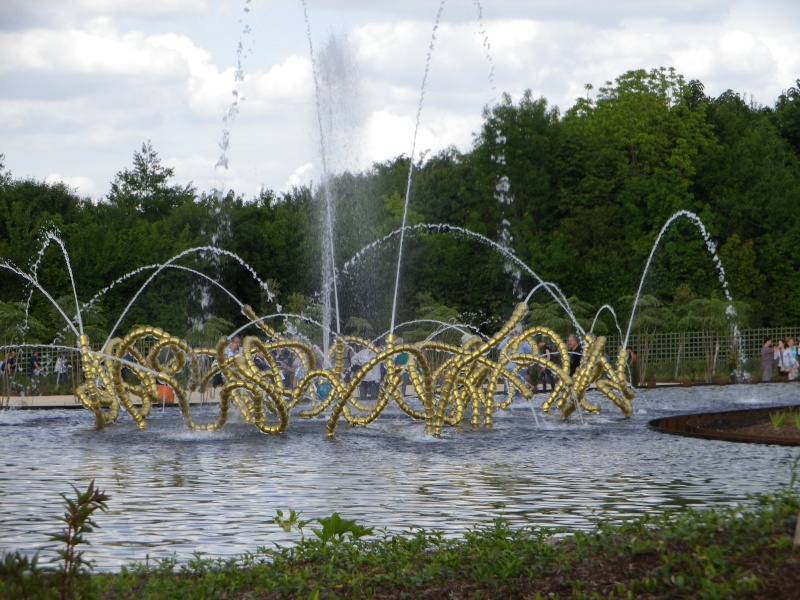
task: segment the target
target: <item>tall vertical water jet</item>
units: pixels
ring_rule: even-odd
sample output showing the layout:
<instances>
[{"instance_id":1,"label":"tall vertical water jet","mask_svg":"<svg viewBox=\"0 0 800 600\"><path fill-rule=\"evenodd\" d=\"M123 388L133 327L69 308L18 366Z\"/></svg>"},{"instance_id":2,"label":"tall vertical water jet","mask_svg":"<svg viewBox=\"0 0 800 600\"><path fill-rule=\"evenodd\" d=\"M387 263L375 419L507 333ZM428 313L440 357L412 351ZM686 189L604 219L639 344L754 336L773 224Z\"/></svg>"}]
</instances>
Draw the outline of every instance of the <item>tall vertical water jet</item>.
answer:
<instances>
[{"instance_id":1,"label":"tall vertical water jet","mask_svg":"<svg viewBox=\"0 0 800 600\"><path fill-rule=\"evenodd\" d=\"M323 349L327 354L330 343L330 331L341 332L341 318L335 252L336 195L334 188L334 173L344 171L357 157L358 135L356 134L359 111L355 103L359 96L358 83L346 39L332 35L319 53L315 53L306 1L302 0L315 94L315 104L321 166L321 189L323 204L320 227L322 231L322 295Z\"/></svg>"},{"instance_id":2,"label":"tall vertical water jet","mask_svg":"<svg viewBox=\"0 0 800 600\"><path fill-rule=\"evenodd\" d=\"M394 294L392 306L390 331L394 333L398 297L399 291L400 273L402 261L404 237L407 219L413 173L414 157L416 150L416 144L428 75L435 42L437 38L437 32L446 0L441 0L439 6L431 35L421 87L419 103L418 104L411 153L409 157L409 168L402 220L397 262Z\"/></svg>"},{"instance_id":3,"label":"tall vertical water jet","mask_svg":"<svg viewBox=\"0 0 800 600\"><path fill-rule=\"evenodd\" d=\"M233 87L231 91L232 101L222 116L223 126L221 139L218 143L221 152L214 169L227 171L229 166L228 151L230 144L230 128L239 111L240 106L246 99L239 91L245 79L243 60L250 50L245 48L245 40L252 31L248 21L251 0L244 0L243 16L239 21L243 26L237 45ZM230 221L224 210L225 188L221 181L218 189L213 190L213 194L209 201L213 203L205 225L209 228L204 232L209 238L212 246L217 246L221 238L227 237L230 233ZM188 316L188 322L192 329L198 332L202 332L205 324L212 315L212 288L206 280L198 279L193 284L189 295L199 308L198 314ZM202 258L210 263L219 276L221 267L218 255L213 253L206 253Z\"/></svg>"},{"instance_id":4,"label":"tall vertical water jet","mask_svg":"<svg viewBox=\"0 0 800 600\"><path fill-rule=\"evenodd\" d=\"M239 92L239 84L243 83L245 78L245 73L242 64L244 50L244 46L243 42L245 38L251 31L249 24L244 22L242 33L237 45L237 64L234 73L234 86L231 92L233 99L228 109L223 115L223 126L222 137L218 145L221 150L221 154L215 166L217 168L228 169L228 158L227 153L230 143L230 126L235 119L238 113L240 103L244 103L245 99ZM252 0L245 0L244 14L248 17L250 10L248 6Z\"/></svg>"},{"instance_id":5,"label":"tall vertical water jet","mask_svg":"<svg viewBox=\"0 0 800 600\"><path fill-rule=\"evenodd\" d=\"M331 291L334 293L337 317L337 332L339 331L338 322L338 291L334 268L333 212L327 160L327 156L318 76L306 0L302 0L315 92L315 99L319 133L322 167L322 188L324 200L324 227L326 234L322 239L322 287L323 309L323 323L327 326L323 327L323 349L327 353L330 342L328 325L331 321Z\"/></svg>"},{"instance_id":6,"label":"tall vertical water jet","mask_svg":"<svg viewBox=\"0 0 800 600\"><path fill-rule=\"evenodd\" d=\"M495 133L495 152L490 156L496 167L493 198L503 206L510 205L514 202L514 197L511 191L511 183L506 171L505 145L507 141L507 137L501 128L497 127ZM478 34L482 39L482 46L485 52L486 60L491 66L488 78L491 90L493 95L489 102L490 106L496 103L494 79L494 69L489 38L484 26L482 6L479 0L474 0L477 12ZM513 237L511 230L511 222L503 217L498 233L499 243L513 253L512 245ZM504 271L513 277L515 293L519 294L522 273L513 263L508 261L504 263Z\"/></svg>"}]
</instances>

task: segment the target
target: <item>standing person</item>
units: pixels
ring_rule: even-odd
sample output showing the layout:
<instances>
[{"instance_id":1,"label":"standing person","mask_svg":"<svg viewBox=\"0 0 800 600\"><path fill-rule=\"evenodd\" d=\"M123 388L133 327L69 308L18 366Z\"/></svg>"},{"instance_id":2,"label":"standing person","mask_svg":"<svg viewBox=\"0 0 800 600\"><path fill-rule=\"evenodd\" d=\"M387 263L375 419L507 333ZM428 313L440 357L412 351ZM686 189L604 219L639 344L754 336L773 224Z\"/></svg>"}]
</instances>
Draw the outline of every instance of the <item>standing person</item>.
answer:
<instances>
[{"instance_id":1,"label":"standing person","mask_svg":"<svg viewBox=\"0 0 800 600\"><path fill-rule=\"evenodd\" d=\"M360 385L360 397L370 399L377 397L381 378L381 373L380 364L376 364L363 378ZM361 351L357 353L353 362L363 366L368 364L371 360L377 356L376 352L372 350L369 346L365 346Z\"/></svg>"},{"instance_id":2,"label":"standing person","mask_svg":"<svg viewBox=\"0 0 800 600\"><path fill-rule=\"evenodd\" d=\"M58 358L55 363L54 370L56 374L56 385L59 386L66 381L66 377L68 372L69 365L66 359L64 352L61 352Z\"/></svg>"},{"instance_id":3,"label":"standing person","mask_svg":"<svg viewBox=\"0 0 800 600\"><path fill-rule=\"evenodd\" d=\"M354 354L352 348L349 344L344 344L343 348L342 357L342 373L343 381L347 384L349 384L351 379L352 374L352 370L353 362L352 364L353 354Z\"/></svg>"},{"instance_id":4,"label":"standing person","mask_svg":"<svg viewBox=\"0 0 800 600\"><path fill-rule=\"evenodd\" d=\"M582 359L582 348L576 334L570 334L567 342L569 358L569 373L571 377L579 367Z\"/></svg>"},{"instance_id":5,"label":"standing person","mask_svg":"<svg viewBox=\"0 0 800 600\"><path fill-rule=\"evenodd\" d=\"M523 332L521 324L516 324L511 332L502 340L498 346L498 350L507 355L504 350L511 340L521 336ZM517 345L515 354L532 354L533 350L530 344L527 340L523 340ZM516 371L516 375L523 385L531 387L527 379L527 368L522 368ZM515 362L509 361L504 368L507 372L514 372L517 366ZM504 394L509 391L506 383L504 381ZM515 395L519 394L516 390Z\"/></svg>"},{"instance_id":6,"label":"standing person","mask_svg":"<svg viewBox=\"0 0 800 600\"><path fill-rule=\"evenodd\" d=\"M543 338L538 337L536 341L540 358L542 357L549 362L559 365L561 363L556 361L556 355L552 353L552 349L545 342ZM547 391L547 383L549 380L552 390L555 390L554 374L548 367L543 367L540 376L540 381L543 391Z\"/></svg>"},{"instance_id":7,"label":"standing person","mask_svg":"<svg viewBox=\"0 0 800 600\"><path fill-rule=\"evenodd\" d=\"M408 371L404 369L404 368L408 361L408 352L402 352L401 353L395 354L393 360L395 367L401 371L401 396L405 396L405 390L409 381L409 376ZM394 345L399 346L403 344L403 337L397 337Z\"/></svg>"},{"instance_id":8,"label":"standing person","mask_svg":"<svg viewBox=\"0 0 800 600\"><path fill-rule=\"evenodd\" d=\"M772 337L767 336L764 341L761 351L761 359L762 381L765 382L770 382L772 376L775 353L772 347Z\"/></svg>"},{"instance_id":9,"label":"standing person","mask_svg":"<svg viewBox=\"0 0 800 600\"><path fill-rule=\"evenodd\" d=\"M294 363L294 358L290 350L284 348L280 355L277 363L282 375L284 388L293 389L294 385L295 373L296 367Z\"/></svg>"},{"instance_id":10,"label":"standing person","mask_svg":"<svg viewBox=\"0 0 800 600\"><path fill-rule=\"evenodd\" d=\"M779 372L779 376L788 374L784 372L783 365L783 357L784 343L782 339L778 339L778 340L774 348L774 359L777 364Z\"/></svg>"},{"instance_id":11,"label":"standing person","mask_svg":"<svg viewBox=\"0 0 800 600\"><path fill-rule=\"evenodd\" d=\"M236 334L230 341L224 352L226 362L240 354L241 338ZM225 381L225 378L221 369L212 377L212 386L216 388L223 385ZM216 368L219 366L217 360L215 359L212 364L212 368Z\"/></svg>"},{"instance_id":12,"label":"standing person","mask_svg":"<svg viewBox=\"0 0 800 600\"><path fill-rule=\"evenodd\" d=\"M229 359L239 354L241 345L241 339L238 335L233 337L225 351L225 356Z\"/></svg>"},{"instance_id":13,"label":"standing person","mask_svg":"<svg viewBox=\"0 0 800 600\"><path fill-rule=\"evenodd\" d=\"M15 372L17 367L16 362L16 351L12 349L7 353L5 361L3 362L3 366L2 370L4 375L9 376L13 376Z\"/></svg>"},{"instance_id":14,"label":"standing person","mask_svg":"<svg viewBox=\"0 0 800 600\"><path fill-rule=\"evenodd\" d=\"M791 351L783 340L778 340L777 346L775 352L775 357L778 362L779 372L780 376L789 378L790 377L793 364L793 359Z\"/></svg>"},{"instance_id":15,"label":"standing person","mask_svg":"<svg viewBox=\"0 0 800 600\"><path fill-rule=\"evenodd\" d=\"M31 355L29 361L29 376L32 378L41 376L41 368L39 362L38 353L35 349Z\"/></svg>"},{"instance_id":16,"label":"standing person","mask_svg":"<svg viewBox=\"0 0 800 600\"><path fill-rule=\"evenodd\" d=\"M626 357L626 364L630 367L637 358L636 354L633 350L631 346L628 346L625 350L627 356Z\"/></svg>"},{"instance_id":17,"label":"standing person","mask_svg":"<svg viewBox=\"0 0 800 600\"><path fill-rule=\"evenodd\" d=\"M264 354L261 350L255 352L253 357L253 361L256 368L260 371L269 371L269 366Z\"/></svg>"},{"instance_id":18,"label":"standing person","mask_svg":"<svg viewBox=\"0 0 800 600\"><path fill-rule=\"evenodd\" d=\"M789 336L786 341L786 350L783 351L789 354L789 359L786 361L789 366L789 380L792 381L796 380L798 376L797 349L794 345L793 337Z\"/></svg>"}]
</instances>

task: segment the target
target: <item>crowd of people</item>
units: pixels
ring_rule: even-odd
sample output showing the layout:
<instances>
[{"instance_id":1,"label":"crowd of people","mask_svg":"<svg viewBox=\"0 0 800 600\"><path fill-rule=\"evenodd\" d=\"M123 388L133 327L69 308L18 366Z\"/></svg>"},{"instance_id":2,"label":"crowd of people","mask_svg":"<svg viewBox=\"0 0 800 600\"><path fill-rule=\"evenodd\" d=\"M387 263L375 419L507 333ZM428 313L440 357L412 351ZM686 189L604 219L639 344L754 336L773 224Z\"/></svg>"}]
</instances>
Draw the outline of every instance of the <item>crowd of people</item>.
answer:
<instances>
[{"instance_id":1,"label":"crowd of people","mask_svg":"<svg viewBox=\"0 0 800 600\"><path fill-rule=\"evenodd\" d=\"M295 389L306 374L306 368L298 353L294 352L289 348L273 351L272 357L281 374L283 386L288 389ZM369 345L356 352L347 344L344 349L342 365L344 383L349 383L354 374L378 355ZM381 362L370 369L359 385L360 398L376 398L381 384L386 374L386 367ZM319 346L315 345L312 348L316 363L311 367L328 369L332 367L330 360ZM234 335L225 351L226 358L231 358L241 354L241 338ZM260 371L268 371L269 364L262 351L257 351L254 355L254 364ZM407 353L402 352L394 355L394 362L398 367L406 364L408 357ZM322 382L317 382L321 385L316 386L318 396L327 394L331 387ZM218 386L224 382L221 372L215 378L213 385ZM408 374L403 373L403 391L408 383ZM386 344L378 343L378 351L382 350ZM403 344L402 338L397 338L396 345Z\"/></svg>"},{"instance_id":2,"label":"crowd of people","mask_svg":"<svg viewBox=\"0 0 800 600\"><path fill-rule=\"evenodd\" d=\"M773 347L773 339L768 336L764 340L761 352L762 381L767 382L771 381L776 365L780 377L793 381L798 379L798 353L794 338L789 336L785 339L778 339L776 344Z\"/></svg>"},{"instance_id":3,"label":"crowd of people","mask_svg":"<svg viewBox=\"0 0 800 600\"><path fill-rule=\"evenodd\" d=\"M27 369L24 368L24 358L20 358L23 366L18 362L18 353L16 349L9 348L0 363L0 387L3 393L12 393L12 389L18 391L26 389L27 393L34 394L42 393L42 385L48 372L52 372L55 376L55 391L58 392L62 385L67 383L68 376L72 373L72 367L66 357L65 353L61 352L51 367L48 359L42 364L38 349L33 349L27 359Z\"/></svg>"},{"instance_id":4,"label":"crowd of people","mask_svg":"<svg viewBox=\"0 0 800 600\"><path fill-rule=\"evenodd\" d=\"M574 375L580 365L584 352L577 335L570 334L567 339L567 355L568 372L570 376ZM554 350L546 341L543 336L536 336L535 341L538 356L558 367L562 366L563 360L559 352ZM542 391L548 391L548 383L551 391L555 389L556 373L551 369L543 365L538 371L538 382L542 387ZM506 371L512 372L516 371L518 379L528 388L534 390L538 389L526 368L516 369L516 364L510 360L505 366ZM518 324L501 342L498 347L502 353L511 340L522 333L522 327ZM529 343L524 340L516 346L515 354L533 354L533 349ZM507 386L503 386L506 391Z\"/></svg>"}]
</instances>

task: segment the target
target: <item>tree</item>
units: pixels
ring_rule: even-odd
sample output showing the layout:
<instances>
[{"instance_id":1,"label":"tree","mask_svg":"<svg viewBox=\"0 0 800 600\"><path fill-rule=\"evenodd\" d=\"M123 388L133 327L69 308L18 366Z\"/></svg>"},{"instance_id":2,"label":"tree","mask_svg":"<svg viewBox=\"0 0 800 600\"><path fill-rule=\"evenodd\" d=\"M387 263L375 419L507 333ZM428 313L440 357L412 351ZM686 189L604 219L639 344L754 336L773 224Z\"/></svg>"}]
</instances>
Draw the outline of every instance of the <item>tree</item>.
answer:
<instances>
[{"instance_id":1,"label":"tree","mask_svg":"<svg viewBox=\"0 0 800 600\"><path fill-rule=\"evenodd\" d=\"M174 169L163 166L149 139L142 146L141 151L134 151L133 168L118 172L108 195L108 200L114 205L144 217L151 222L166 217L171 211L185 203L194 201L196 190L191 184L184 186L167 184L174 174Z\"/></svg>"},{"instance_id":2,"label":"tree","mask_svg":"<svg viewBox=\"0 0 800 600\"><path fill-rule=\"evenodd\" d=\"M800 156L800 79L797 79L795 86L791 87L780 95L775 106L773 119L780 132L782 137L791 145L797 155Z\"/></svg>"},{"instance_id":3,"label":"tree","mask_svg":"<svg viewBox=\"0 0 800 600\"><path fill-rule=\"evenodd\" d=\"M5 344L19 342L35 343L44 341L48 330L36 319L27 314L24 302L0 302L0 339Z\"/></svg>"},{"instance_id":4,"label":"tree","mask_svg":"<svg viewBox=\"0 0 800 600\"><path fill-rule=\"evenodd\" d=\"M699 211L693 192L697 161L714 143L713 132L706 122L704 104L693 101L697 86L691 87L673 69L632 70L601 87L596 99L582 99L565 114L559 160L561 198L559 203L565 211L558 228L567 243L581 252L578 264L571 266L570 280L581 281L588 289L602 291L605 298L620 295L635 285L635 275L645 260L660 227L678 210ZM601 303L601 297L586 297L591 302Z\"/></svg>"},{"instance_id":5,"label":"tree","mask_svg":"<svg viewBox=\"0 0 800 600\"><path fill-rule=\"evenodd\" d=\"M576 325L569 314L554 300L542 303L530 303L526 321L528 327L540 326L548 328L554 331L565 340L568 335L577 331ZM591 316L592 308L588 303L581 301L574 296L566 300L569 307L581 328L588 331L592 321Z\"/></svg>"}]
</instances>

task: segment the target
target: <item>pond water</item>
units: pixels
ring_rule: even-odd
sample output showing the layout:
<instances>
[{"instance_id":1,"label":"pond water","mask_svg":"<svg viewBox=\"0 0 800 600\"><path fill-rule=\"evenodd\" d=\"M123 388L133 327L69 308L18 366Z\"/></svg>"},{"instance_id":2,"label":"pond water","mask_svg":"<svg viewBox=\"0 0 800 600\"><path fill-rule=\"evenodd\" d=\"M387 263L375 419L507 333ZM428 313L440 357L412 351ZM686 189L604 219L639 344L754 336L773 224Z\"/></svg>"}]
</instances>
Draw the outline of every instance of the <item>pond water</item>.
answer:
<instances>
[{"instance_id":1,"label":"pond water","mask_svg":"<svg viewBox=\"0 0 800 600\"><path fill-rule=\"evenodd\" d=\"M398 533L411 527L436 528L451 537L501 517L516 525L536 525L589 530L599 518L615 521L685 505L697 507L738 503L754 492L771 491L788 482L796 448L711 441L659 434L646 428L647 420L672 414L798 403L797 386L786 384L640 389L634 401L634 417L624 420L610 403L590 395L586 398L601 405L603 413L562 423L550 415L537 427L528 403L517 399L508 410L497 412L493 430L446 429L441 439L424 436L424 424L389 408L367 428L350 428L342 421L333 439L324 437L325 419L302 420L294 414L285 434L268 436L241 422L231 422L219 432L192 432L183 425L178 409L156 410L145 431L139 431L129 417L103 430L94 430L91 412L80 410L0 411L0 449L3 467L0 473L0 551L20 550L30 554L47 544L47 535L58 530L62 492L72 496L71 483L83 490L92 479L111 496L108 512L96 516L100 528L91 534L87 556L104 570L151 557L174 557L184 563L197 550L211 557L235 555L295 539L270 522L278 509L302 511L303 518L325 517L335 511L362 524ZM208 422L215 418L215 409L205 407Z\"/></svg>"}]
</instances>

